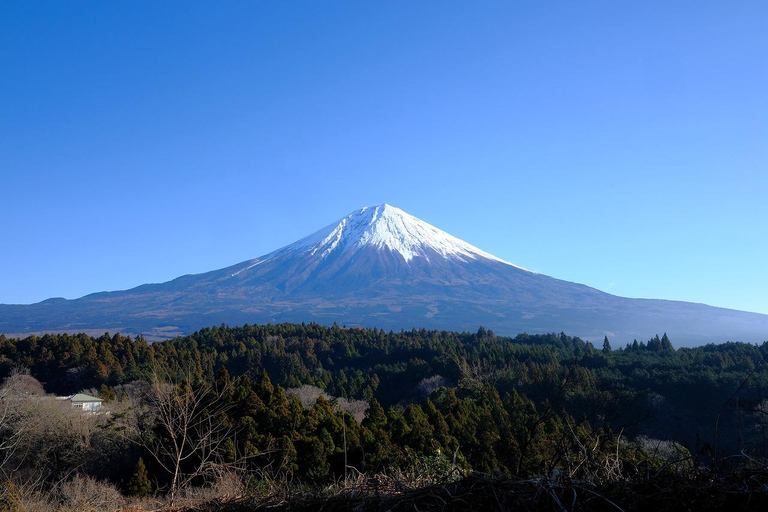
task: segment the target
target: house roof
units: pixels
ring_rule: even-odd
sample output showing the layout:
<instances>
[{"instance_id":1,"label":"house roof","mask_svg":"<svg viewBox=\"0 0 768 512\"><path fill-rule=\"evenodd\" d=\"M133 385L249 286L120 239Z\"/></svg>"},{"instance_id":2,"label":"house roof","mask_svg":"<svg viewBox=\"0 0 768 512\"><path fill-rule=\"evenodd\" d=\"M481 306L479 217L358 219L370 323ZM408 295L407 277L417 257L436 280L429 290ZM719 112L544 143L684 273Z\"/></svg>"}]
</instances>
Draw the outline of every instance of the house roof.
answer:
<instances>
[{"instance_id":1,"label":"house roof","mask_svg":"<svg viewBox=\"0 0 768 512\"><path fill-rule=\"evenodd\" d=\"M93 402L103 402L103 400L99 398L91 396L86 394L79 393L70 397L70 401L74 403Z\"/></svg>"}]
</instances>

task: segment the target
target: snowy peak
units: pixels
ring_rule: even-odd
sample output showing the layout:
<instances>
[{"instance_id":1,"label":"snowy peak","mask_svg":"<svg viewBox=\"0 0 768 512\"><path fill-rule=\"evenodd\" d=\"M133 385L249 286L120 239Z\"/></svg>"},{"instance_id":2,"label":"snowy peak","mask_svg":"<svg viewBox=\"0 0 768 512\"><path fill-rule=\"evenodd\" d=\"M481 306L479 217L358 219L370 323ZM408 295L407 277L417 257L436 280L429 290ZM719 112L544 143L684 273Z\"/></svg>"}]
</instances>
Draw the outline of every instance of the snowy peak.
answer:
<instances>
[{"instance_id":1,"label":"snowy peak","mask_svg":"<svg viewBox=\"0 0 768 512\"><path fill-rule=\"evenodd\" d=\"M457 259L461 261L473 260L479 257L499 261L501 260L395 207L385 204L373 207L367 207L352 213L340 222L336 227L341 227L343 222L348 220L346 238L355 247L371 246L380 249L386 249L398 253L407 262L418 257L428 258L438 255L444 259Z\"/></svg>"},{"instance_id":2,"label":"snowy peak","mask_svg":"<svg viewBox=\"0 0 768 512\"><path fill-rule=\"evenodd\" d=\"M251 262L253 266L286 254L308 253L323 259L350 251L356 251L365 247L391 251L402 257L406 263L415 258L427 259L439 257L446 260L457 260L461 262L480 259L491 260L512 266L516 266L481 250L387 203L376 206L365 207L353 212L336 222L297 242Z\"/></svg>"}]
</instances>

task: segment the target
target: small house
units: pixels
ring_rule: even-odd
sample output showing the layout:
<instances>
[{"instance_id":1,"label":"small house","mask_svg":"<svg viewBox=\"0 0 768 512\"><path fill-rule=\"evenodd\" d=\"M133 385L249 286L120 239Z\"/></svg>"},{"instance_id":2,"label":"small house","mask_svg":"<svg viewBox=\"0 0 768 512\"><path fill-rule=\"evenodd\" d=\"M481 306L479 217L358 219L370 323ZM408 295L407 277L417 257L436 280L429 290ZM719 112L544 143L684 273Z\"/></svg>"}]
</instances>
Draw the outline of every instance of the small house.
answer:
<instances>
[{"instance_id":1,"label":"small house","mask_svg":"<svg viewBox=\"0 0 768 512\"><path fill-rule=\"evenodd\" d=\"M74 407L85 411L94 412L100 408L103 401L102 399L88 395L79 393L68 397L68 398Z\"/></svg>"}]
</instances>

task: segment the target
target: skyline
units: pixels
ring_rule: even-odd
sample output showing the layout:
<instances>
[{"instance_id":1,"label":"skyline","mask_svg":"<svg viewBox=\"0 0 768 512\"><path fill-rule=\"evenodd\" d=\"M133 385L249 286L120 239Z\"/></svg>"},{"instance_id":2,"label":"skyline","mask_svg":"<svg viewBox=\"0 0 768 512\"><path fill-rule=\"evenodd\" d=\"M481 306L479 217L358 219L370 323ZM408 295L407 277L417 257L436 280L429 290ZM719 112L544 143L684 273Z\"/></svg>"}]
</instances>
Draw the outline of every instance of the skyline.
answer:
<instances>
[{"instance_id":1,"label":"skyline","mask_svg":"<svg viewBox=\"0 0 768 512\"><path fill-rule=\"evenodd\" d=\"M226 267L281 248L364 206L389 203L491 254L525 268L621 296L681 300L768 314L768 275L764 262L768 244L768 146L768 70L762 63L768 50L768 5L762 3L652 2L631 6L597 2L549 7L529 2L472 7L456 2L415 5L396 2L384 9L347 2L331 5L234 3L214 8L195 3L119 3L76 9L53 2L0 4L0 58L5 79L0 81L0 214L5 251L0 256L0 303L30 303L61 296L70 299L100 291L125 289Z\"/></svg>"}]
</instances>

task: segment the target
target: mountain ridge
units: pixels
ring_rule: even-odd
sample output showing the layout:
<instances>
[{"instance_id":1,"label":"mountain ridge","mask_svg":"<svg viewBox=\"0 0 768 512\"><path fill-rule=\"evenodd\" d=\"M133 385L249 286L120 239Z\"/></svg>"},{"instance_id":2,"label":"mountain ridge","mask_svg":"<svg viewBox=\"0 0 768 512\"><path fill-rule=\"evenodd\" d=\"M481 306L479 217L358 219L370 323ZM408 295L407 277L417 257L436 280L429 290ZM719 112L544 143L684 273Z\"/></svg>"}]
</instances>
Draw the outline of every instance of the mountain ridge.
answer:
<instances>
[{"instance_id":1,"label":"mountain ridge","mask_svg":"<svg viewBox=\"0 0 768 512\"><path fill-rule=\"evenodd\" d=\"M187 333L209 325L314 321L400 330L424 327L446 330L475 330L481 325L503 334L562 332L599 341L606 335L620 343L665 332L680 345L732 340L755 342L768 340L768 316L685 302L656 299L632 299L614 296L590 287L531 272L484 251L386 203L360 209L298 241L254 259L209 272L181 276L165 283L146 284L127 290L90 294L75 300L51 299L32 305L0 305L0 332L13 333L90 330L103 328L158 338Z\"/></svg>"}]
</instances>

